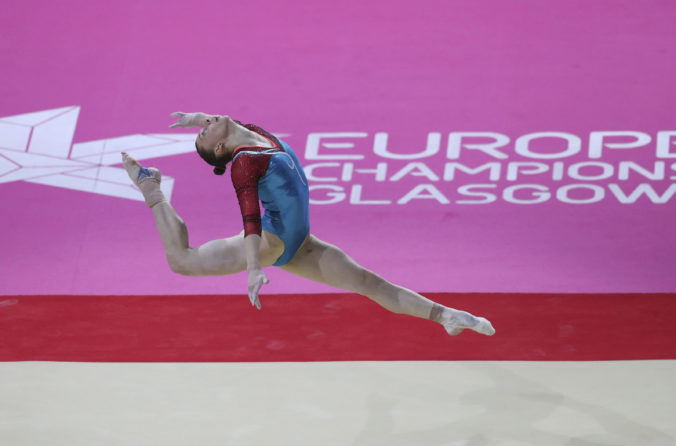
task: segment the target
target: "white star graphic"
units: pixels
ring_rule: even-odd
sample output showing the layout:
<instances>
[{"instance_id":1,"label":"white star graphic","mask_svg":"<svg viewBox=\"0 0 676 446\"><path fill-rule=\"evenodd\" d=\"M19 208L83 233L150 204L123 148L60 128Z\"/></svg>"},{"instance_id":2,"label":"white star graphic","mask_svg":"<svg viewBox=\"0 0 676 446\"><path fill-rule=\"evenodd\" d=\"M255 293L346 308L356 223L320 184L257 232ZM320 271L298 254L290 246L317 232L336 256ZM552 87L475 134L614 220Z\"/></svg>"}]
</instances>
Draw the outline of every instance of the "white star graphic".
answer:
<instances>
[{"instance_id":1,"label":"white star graphic","mask_svg":"<svg viewBox=\"0 0 676 446\"><path fill-rule=\"evenodd\" d=\"M194 133L151 134L138 134L72 144L80 106L66 107L0 118L0 183L21 181L129 199L143 201L142 194L131 181L123 168L110 166L121 163L120 152L125 151L138 160L163 157L194 152ZM170 201L175 179L163 174L161 188L166 198ZM276 134L280 137L290 134Z\"/></svg>"},{"instance_id":2,"label":"white star graphic","mask_svg":"<svg viewBox=\"0 0 676 446\"><path fill-rule=\"evenodd\" d=\"M194 134L140 134L80 143L72 144L80 107L72 106L61 108L0 118L0 183L22 181L142 201L142 195L129 179L123 168L109 166L121 163L120 152L125 151L139 160L194 152ZM170 199L174 181L173 177L163 176L162 189L166 197Z\"/></svg>"}]
</instances>

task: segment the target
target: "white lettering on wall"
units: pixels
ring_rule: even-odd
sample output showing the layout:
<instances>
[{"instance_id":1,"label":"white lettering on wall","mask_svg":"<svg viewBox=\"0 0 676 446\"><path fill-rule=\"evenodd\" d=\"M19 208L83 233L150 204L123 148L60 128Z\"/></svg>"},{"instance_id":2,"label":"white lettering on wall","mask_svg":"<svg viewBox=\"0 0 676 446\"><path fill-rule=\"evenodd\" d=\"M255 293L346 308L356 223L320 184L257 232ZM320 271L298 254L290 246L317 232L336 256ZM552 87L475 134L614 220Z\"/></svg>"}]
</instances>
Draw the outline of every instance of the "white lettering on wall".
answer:
<instances>
[{"instance_id":1,"label":"white lettering on wall","mask_svg":"<svg viewBox=\"0 0 676 446\"><path fill-rule=\"evenodd\" d=\"M503 199L508 202L516 204L535 204L547 201L551 196L551 195L546 186L534 184L524 184L522 185L516 185L505 188L503 192ZM521 191L526 191L530 194L530 198L517 198L516 193Z\"/></svg>"},{"instance_id":2,"label":"white lettering on wall","mask_svg":"<svg viewBox=\"0 0 676 446\"><path fill-rule=\"evenodd\" d=\"M577 136L569 133L557 132L538 132L524 135L518 138L515 143L515 152L518 154L528 158L543 159L556 159L569 157L580 152L581 148L581 139ZM552 138L563 139L568 144L564 151L557 153L537 153L531 150L530 145L533 140L544 138Z\"/></svg>"},{"instance_id":3,"label":"white lettering on wall","mask_svg":"<svg viewBox=\"0 0 676 446\"><path fill-rule=\"evenodd\" d=\"M457 200L456 203L459 204L484 204L493 202L497 199L495 195L487 192L478 191L473 189L486 188L494 189L497 188L497 184L471 184L469 185L464 185L458 188L458 193L465 196L472 197L482 197L482 200Z\"/></svg>"},{"instance_id":4,"label":"white lettering on wall","mask_svg":"<svg viewBox=\"0 0 676 446\"><path fill-rule=\"evenodd\" d=\"M571 204L585 204L594 203L602 200L605 196L605 190L602 186L590 184L573 184L564 186L558 189L556 193L556 197L560 201ZM574 198L570 197L570 191L577 190L582 190L591 191L592 195L588 198Z\"/></svg>"},{"instance_id":5,"label":"white lettering on wall","mask_svg":"<svg viewBox=\"0 0 676 446\"><path fill-rule=\"evenodd\" d=\"M676 137L676 131L658 131L656 156L659 158L676 158L676 152L671 151L672 146L676 146L676 141L672 141L672 137Z\"/></svg>"},{"instance_id":6,"label":"white lettering on wall","mask_svg":"<svg viewBox=\"0 0 676 446\"><path fill-rule=\"evenodd\" d=\"M434 185L428 184L422 184L417 186L398 201L396 202L399 204L405 204L412 200L417 199L432 199L437 201L442 204L449 204L450 202Z\"/></svg>"},{"instance_id":7,"label":"white lettering on wall","mask_svg":"<svg viewBox=\"0 0 676 446\"><path fill-rule=\"evenodd\" d=\"M595 131L590 133L589 146L589 158L593 159L597 159L602 157L604 147L611 149L630 149L644 146L651 142L651 137L647 133L632 131ZM615 142L613 143L604 141L608 137L629 137L633 138L633 141L627 142Z\"/></svg>"},{"instance_id":8,"label":"white lettering on wall","mask_svg":"<svg viewBox=\"0 0 676 446\"><path fill-rule=\"evenodd\" d=\"M490 132L453 132L449 134L447 153L447 159L459 159L461 155L461 148L480 151L492 157L499 159L507 159L508 155L495 149L506 146L510 141L509 137L500 133ZM463 143L463 140L471 138L489 138L494 140L492 142L484 143Z\"/></svg>"},{"instance_id":9,"label":"white lettering on wall","mask_svg":"<svg viewBox=\"0 0 676 446\"><path fill-rule=\"evenodd\" d=\"M471 175L479 173L485 170L490 170L489 179L492 181L496 181L500 179L501 169L501 164L497 162L491 162L474 168L468 167L462 164L455 162L450 162L445 164L443 177L444 181L453 181L455 178L455 172L458 170Z\"/></svg>"},{"instance_id":10,"label":"white lettering on wall","mask_svg":"<svg viewBox=\"0 0 676 446\"><path fill-rule=\"evenodd\" d=\"M616 197L621 204L631 204L636 202L641 196L646 195L653 204L666 204L676 192L676 184L671 184L665 192L661 196L656 192L650 184L643 183L638 185L628 196L618 184L609 184L608 186L611 191Z\"/></svg>"},{"instance_id":11,"label":"white lettering on wall","mask_svg":"<svg viewBox=\"0 0 676 446\"><path fill-rule=\"evenodd\" d=\"M384 158L403 160L424 158L433 156L439 152L441 140L441 133L436 132L432 132L428 134L426 149L422 151L423 152L402 154L389 152L387 148L388 142L388 134L386 133L380 132L375 134L374 145L374 152L375 154Z\"/></svg>"},{"instance_id":12,"label":"white lettering on wall","mask_svg":"<svg viewBox=\"0 0 676 446\"><path fill-rule=\"evenodd\" d=\"M322 145L326 149L335 150L337 149L341 150L354 148L354 143L350 142L331 143L327 143L322 140L332 138L364 138L369 134L361 132L337 132L335 133L311 133L308 135L305 153L305 158L309 160L344 160L349 159L354 160L363 159L365 155L355 154L340 154L330 153L320 154L320 148Z\"/></svg>"}]
</instances>

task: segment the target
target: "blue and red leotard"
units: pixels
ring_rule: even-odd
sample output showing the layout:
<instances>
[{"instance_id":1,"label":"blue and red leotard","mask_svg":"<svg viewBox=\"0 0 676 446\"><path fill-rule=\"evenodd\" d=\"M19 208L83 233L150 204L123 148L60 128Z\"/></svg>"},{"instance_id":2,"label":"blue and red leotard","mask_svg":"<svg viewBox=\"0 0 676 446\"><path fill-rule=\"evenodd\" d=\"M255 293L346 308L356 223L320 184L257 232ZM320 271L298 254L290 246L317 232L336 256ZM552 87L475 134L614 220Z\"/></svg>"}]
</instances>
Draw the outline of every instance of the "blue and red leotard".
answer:
<instances>
[{"instance_id":1,"label":"blue and red leotard","mask_svg":"<svg viewBox=\"0 0 676 446\"><path fill-rule=\"evenodd\" d=\"M237 195L244 224L245 236L252 234L261 235L262 229L277 235L284 243L284 252L273 265L281 266L289 262L300 247L309 232L309 192L307 179L293 150L284 142L257 126L247 123L244 127L261 135L270 141L273 147L240 147L233 154L231 171L232 181ZM265 210L264 214L261 218L259 200Z\"/></svg>"}]
</instances>

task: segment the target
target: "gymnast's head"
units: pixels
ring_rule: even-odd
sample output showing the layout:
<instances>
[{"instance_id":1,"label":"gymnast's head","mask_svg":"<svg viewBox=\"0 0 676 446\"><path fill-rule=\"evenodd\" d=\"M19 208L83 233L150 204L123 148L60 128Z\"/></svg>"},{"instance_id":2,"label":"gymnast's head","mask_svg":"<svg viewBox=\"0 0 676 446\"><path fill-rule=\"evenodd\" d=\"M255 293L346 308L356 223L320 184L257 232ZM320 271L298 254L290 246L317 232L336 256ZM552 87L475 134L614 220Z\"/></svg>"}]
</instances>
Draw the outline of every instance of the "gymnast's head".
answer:
<instances>
[{"instance_id":1,"label":"gymnast's head","mask_svg":"<svg viewBox=\"0 0 676 446\"><path fill-rule=\"evenodd\" d=\"M232 153L226 147L226 138L228 135L228 124L229 118L225 116L221 117L216 116L212 119L207 119L206 124L198 134L195 141L196 150L203 160L214 167L213 173L217 175L222 175L225 171L227 163L231 161Z\"/></svg>"}]
</instances>

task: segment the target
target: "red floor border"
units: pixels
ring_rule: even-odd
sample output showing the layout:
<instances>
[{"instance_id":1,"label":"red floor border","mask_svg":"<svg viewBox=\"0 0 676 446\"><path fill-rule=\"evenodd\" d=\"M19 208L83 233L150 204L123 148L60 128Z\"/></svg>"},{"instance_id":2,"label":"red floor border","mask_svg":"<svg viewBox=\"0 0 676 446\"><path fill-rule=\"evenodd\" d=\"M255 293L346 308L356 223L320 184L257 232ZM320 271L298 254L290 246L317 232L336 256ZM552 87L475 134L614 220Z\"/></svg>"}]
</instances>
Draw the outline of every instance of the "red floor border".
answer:
<instances>
[{"instance_id":1,"label":"red floor border","mask_svg":"<svg viewBox=\"0 0 676 446\"><path fill-rule=\"evenodd\" d=\"M432 322L390 313L365 298L349 294L262 295L263 311L253 309L244 295L220 296L0 296L0 361L38 360L104 362L219 362L384 360L589 360L676 359L676 293L664 294L473 294L427 293L428 298L487 317L495 324L497 335L491 338L466 332L456 337L447 336L440 326Z\"/></svg>"}]
</instances>

